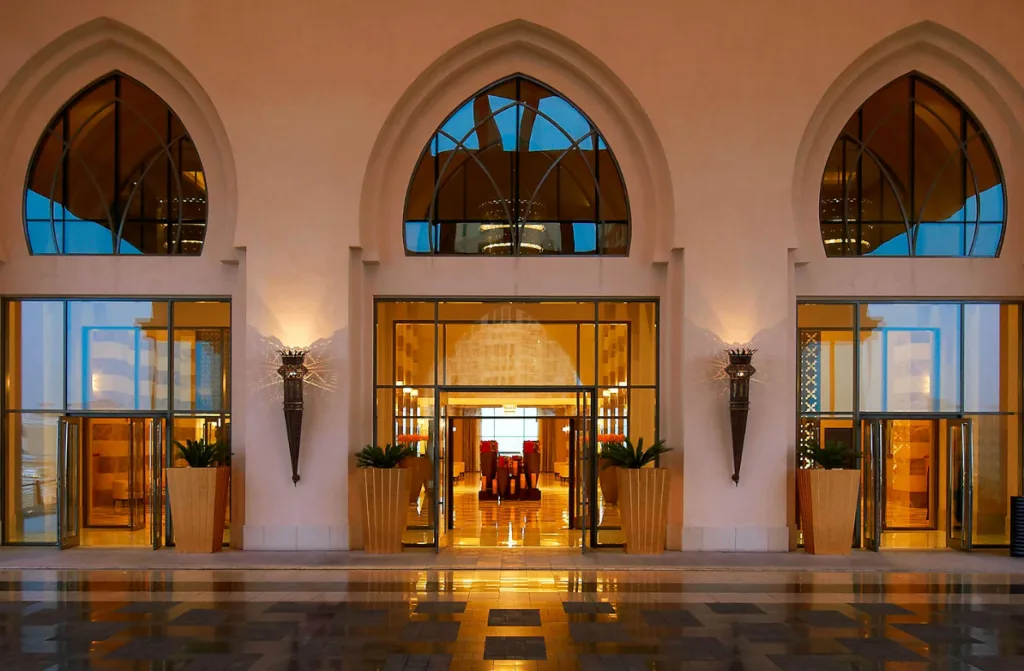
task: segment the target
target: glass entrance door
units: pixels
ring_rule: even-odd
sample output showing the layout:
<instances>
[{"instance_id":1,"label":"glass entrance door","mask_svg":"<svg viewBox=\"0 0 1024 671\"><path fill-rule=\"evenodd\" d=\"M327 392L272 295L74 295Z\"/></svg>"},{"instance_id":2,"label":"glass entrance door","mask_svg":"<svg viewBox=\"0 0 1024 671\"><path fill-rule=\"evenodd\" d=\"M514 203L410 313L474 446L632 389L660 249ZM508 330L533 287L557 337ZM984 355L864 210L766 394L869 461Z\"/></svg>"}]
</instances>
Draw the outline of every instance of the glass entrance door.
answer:
<instances>
[{"instance_id":1,"label":"glass entrance door","mask_svg":"<svg viewBox=\"0 0 1024 671\"><path fill-rule=\"evenodd\" d=\"M82 441L82 419L73 417L62 417L59 422L58 433L57 466L57 515L58 547L62 549L76 547L80 544L81 524Z\"/></svg>"},{"instance_id":2,"label":"glass entrance door","mask_svg":"<svg viewBox=\"0 0 1024 671\"><path fill-rule=\"evenodd\" d=\"M572 531L579 531L580 545L584 552L589 548L597 546L594 534L596 521L595 517L596 509L593 504L597 483L597 473L596 444L593 429L593 392L579 392L577 396L576 416L570 420L570 461L569 468L571 525Z\"/></svg>"},{"instance_id":3,"label":"glass entrance door","mask_svg":"<svg viewBox=\"0 0 1024 671\"><path fill-rule=\"evenodd\" d=\"M884 499L883 494L885 487L884 451L883 447L885 425L883 420L875 419L863 421L862 439L863 451L862 458L861 512L862 528L862 545L866 550L880 551L884 516Z\"/></svg>"},{"instance_id":4,"label":"glass entrance door","mask_svg":"<svg viewBox=\"0 0 1024 671\"><path fill-rule=\"evenodd\" d=\"M972 547L973 531L974 489L973 428L971 419L947 420L948 487L947 492L947 547L963 551L970 551Z\"/></svg>"},{"instance_id":5,"label":"glass entrance door","mask_svg":"<svg viewBox=\"0 0 1024 671\"><path fill-rule=\"evenodd\" d=\"M433 486L435 505L434 524L437 553L449 546L450 540L449 530L451 526L450 513L451 470L450 463L447 408L442 400L437 406L438 411L434 424L437 428L434 437L435 446L434 463L434 486Z\"/></svg>"}]
</instances>

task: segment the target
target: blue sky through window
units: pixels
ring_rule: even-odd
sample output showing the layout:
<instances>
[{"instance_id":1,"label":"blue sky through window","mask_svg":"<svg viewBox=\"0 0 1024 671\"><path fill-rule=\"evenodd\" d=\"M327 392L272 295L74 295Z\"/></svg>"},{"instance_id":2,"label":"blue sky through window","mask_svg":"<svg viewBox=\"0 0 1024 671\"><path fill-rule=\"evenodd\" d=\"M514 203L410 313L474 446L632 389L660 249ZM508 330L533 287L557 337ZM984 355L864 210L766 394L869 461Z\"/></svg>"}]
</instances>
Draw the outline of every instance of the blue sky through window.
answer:
<instances>
[{"instance_id":1,"label":"blue sky through window","mask_svg":"<svg viewBox=\"0 0 1024 671\"><path fill-rule=\"evenodd\" d=\"M57 203L53 203L53 228L50 223L51 211L51 201L44 196L30 189L26 189L25 211L30 249L33 254L112 254L112 241L111 230L100 223L80 219ZM122 239L119 254L141 254L140 250ZM54 244L54 228L59 244L64 244L65 249L59 251Z\"/></svg>"}]
</instances>

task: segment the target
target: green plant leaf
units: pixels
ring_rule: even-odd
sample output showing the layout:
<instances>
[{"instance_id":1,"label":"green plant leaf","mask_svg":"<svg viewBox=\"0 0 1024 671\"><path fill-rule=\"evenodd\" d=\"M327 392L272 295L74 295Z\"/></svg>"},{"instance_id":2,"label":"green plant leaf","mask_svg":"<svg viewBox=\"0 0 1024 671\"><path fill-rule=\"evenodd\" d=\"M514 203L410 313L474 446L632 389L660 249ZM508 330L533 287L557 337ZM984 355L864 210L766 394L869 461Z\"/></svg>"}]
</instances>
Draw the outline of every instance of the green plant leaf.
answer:
<instances>
[{"instance_id":1,"label":"green plant leaf","mask_svg":"<svg viewBox=\"0 0 1024 671\"><path fill-rule=\"evenodd\" d=\"M664 441L655 441L645 450L643 444L643 438L638 439L636 446L627 438L623 443L604 443L599 457L604 462L600 468L617 467L638 469L654 461L662 454L669 452L672 448L664 447Z\"/></svg>"},{"instance_id":2,"label":"green plant leaf","mask_svg":"<svg viewBox=\"0 0 1024 671\"><path fill-rule=\"evenodd\" d=\"M209 442L204 439L198 440L187 439L184 444L179 441L174 442L182 459L192 468L208 468L229 465L231 456L230 447L226 442L217 441Z\"/></svg>"},{"instance_id":3,"label":"green plant leaf","mask_svg":"<svg viewBox=\"0 0 1024 671\"><path fill-rule=\"evenodd\" d=\"M804 464L804 468L819 468L827 470L838 469L858 469L857 461L861 454L851 446L847 445L845 441L833 440L826 440L823 446L816 441L809 441L800 451L800 459Z\"/></svg>"},{"instance_id":4,"label":"green plant leaf","mask_svg":"<svg viewBox=\"0 0 1024 671\"><path fill-rule=\"evenodd\" d=\"M395 445L387 444L382 448L375 445L368 445L356 454L358 468L383 468L388 469L397 467L404 458L416 456L417 452L416 448L410 445L400 443Z\"/></svg>"}]
</instances>

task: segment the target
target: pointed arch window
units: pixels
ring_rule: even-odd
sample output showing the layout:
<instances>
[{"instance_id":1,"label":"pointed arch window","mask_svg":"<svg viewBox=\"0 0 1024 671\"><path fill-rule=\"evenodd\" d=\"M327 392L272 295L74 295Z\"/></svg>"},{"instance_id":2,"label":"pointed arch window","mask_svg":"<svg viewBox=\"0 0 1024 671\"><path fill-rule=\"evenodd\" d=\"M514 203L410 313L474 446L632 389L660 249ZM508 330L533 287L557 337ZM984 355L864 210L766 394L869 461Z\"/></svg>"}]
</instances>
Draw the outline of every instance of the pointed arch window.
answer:
<instances>
[{"instance_id":1,"label":"pointed arch window","mask_svg":"<svg viewBox=\"0 0 1024 671\"><path fill-rule=\"evenodd\" d=\"M625 184L613 153L591 120L563 96L544 85L520 74L498 81L470 98L445 119L424 149L412 177L405 206L404 241L407 255L628 255L630 239L630 214Z\"/></svg>"},{"instance_id":2,"label":"pointed arch window","mask_svg":"<svg viewBox=\"0 0 1024 671\"><path fill-rule=\"evenodd\" d=\"M979 122L962 103L936 83L914 72L896 79L870 97L850 118L831 150L822 179L820 195L820 225L826 256L868 256L997 257L1004 234L1006 203L1003 175L992 144Z\"/></svg>"},{"instance_id":3,"label":"pointed arch window","mask_svg":"<svg viewBox=\"0 0 1024 671\"><path fill-rule=\"evenodd\" d=\"M116 71L91 85L72 98L52 120L36 147L28 172L24 208L27 241L31 254L130 255L200 255L205 238L207 219L207 189L204 169L196 148L179 118L159 96L132 78Z\"/></svg>"}]
</instances>

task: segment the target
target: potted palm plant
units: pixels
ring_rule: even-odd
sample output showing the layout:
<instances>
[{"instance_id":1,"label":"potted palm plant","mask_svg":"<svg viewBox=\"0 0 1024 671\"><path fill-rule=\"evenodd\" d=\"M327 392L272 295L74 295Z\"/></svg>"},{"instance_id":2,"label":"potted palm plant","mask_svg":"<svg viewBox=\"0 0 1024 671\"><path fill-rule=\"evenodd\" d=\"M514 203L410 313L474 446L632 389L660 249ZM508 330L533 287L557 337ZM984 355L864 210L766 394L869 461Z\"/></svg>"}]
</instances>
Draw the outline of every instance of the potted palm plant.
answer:
<instances>
[{"instance_id":1,"label":"potted palm plant","mask_svg":"<svg viewBox=\"0 0 1024 671\"><path fill-rule=\"evenodd\" d=\"M805 549L808 554L837 555L850 554L855 523L861 471L855 466L859 453L842 441L827 441L821 446L815 441L805 445L800 454L803 467L797 471L797 485L800 508L800 515Z\"/></svg>"},{"instance_id":2,"label":"potted palm plant","mask_svg":"<svg viewBox=\"0 0 1024 671\"><path fill-rule=\"evenodd\" d=\"M177 551L183 553L210 553L220 551L222 547L230 476L230 449L227 443L219 441L187 440L184 444L175 440L179 455L186 463L187 467L171 467L166 470L168 493L170 500L174 543Z\"/></svg>"},{"instance_id":3,"label":"potted palm plant","mask_svg":"<svg viewBox=\"0 0 1024 671\"><path fill-rule=\"evenodd\" d=\"M364 502L364 551L373 554L390 554L402 552L402 536L406 526L406 515L409 504L410 468L401 467L403 460L416 455L416 448L405 444L386 445L384 447L369 445L356 454L357 465L362 471Z\"/></svg>"},{"instance_id":4,"label":"potted palm plant","mask_svg":"<svg viewBox=\"0 0 1024 671\"><path fill-rule=\"evenodd\" d=\"M642 437L635 446L627 437L623 441L606 444L602 452L602 469L615 468L617 477L618 505L626 538L625 549L628 554L660 554L665 550L670 480L668 469L656 467L656 458L672 449L664 446L664 441L655 441L645 450Z\"/></svg>"}]
</instances>

